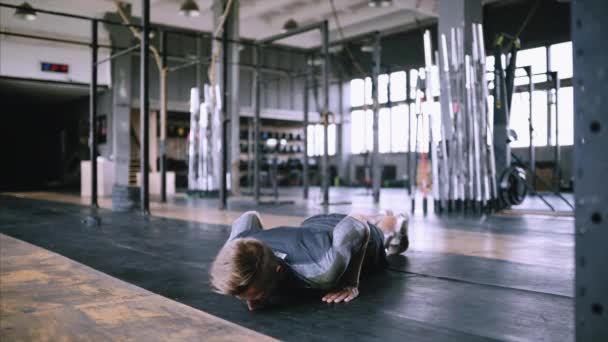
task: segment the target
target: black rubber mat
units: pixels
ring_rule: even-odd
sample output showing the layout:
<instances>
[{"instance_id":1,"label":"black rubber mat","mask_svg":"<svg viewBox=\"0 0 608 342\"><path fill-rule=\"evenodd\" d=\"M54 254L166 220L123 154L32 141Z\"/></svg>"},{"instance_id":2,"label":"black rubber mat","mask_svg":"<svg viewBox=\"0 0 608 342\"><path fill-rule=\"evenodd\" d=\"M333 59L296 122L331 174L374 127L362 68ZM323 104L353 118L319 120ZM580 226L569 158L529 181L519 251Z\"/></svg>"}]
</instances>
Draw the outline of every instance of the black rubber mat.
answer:
<instances>
[{"instance_id":1,"label":"black rubber mat","mask_svg":"<svg viewBox=\"0 0 608 342\"><path fill-rule=\"evenodd\" d=\"M300 298L276 307L250 313L238 300L212 293L209 288L208 272L210 263L228 235L228 227L156 218L148 218L135 214L121 214L100 210L102 226L90 227L80 222L89 211L83 207L0 196L0 232L45 248L128 282L265 334L288 341L335 340L432 341L455 341L530 340L573 341L573 299L563 296L571 289L557 286L555 271L447 254L428 255L414 251L404 258L391 261L394 270L386 270L362 280L360 297L351 303L331 305L322 303L319 298ZM562 281L573 283L572 273L564 272Z\"/></svg>"}]
</instances>

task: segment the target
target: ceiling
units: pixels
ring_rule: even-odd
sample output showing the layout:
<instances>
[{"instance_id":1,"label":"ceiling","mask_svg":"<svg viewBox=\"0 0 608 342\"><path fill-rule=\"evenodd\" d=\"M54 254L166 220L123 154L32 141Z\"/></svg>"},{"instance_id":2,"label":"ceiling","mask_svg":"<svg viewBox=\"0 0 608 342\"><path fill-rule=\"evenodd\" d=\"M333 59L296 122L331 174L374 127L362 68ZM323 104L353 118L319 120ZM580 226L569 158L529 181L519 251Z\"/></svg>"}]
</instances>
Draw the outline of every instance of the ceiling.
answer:
<instances>
[{"instance_id":1,"label":"ceiling","mask_svg":"<svg viewBox=\"0 0 608 342\"><path fill-rule=\"evenodd\" d=\"M282 32L283 24L289 19L294 19L301 25L327 19L330 23L330 40L341 39L333 15L330 0L240 0L240 33L243 38L256 39L267 37ZM349 37L374 31L381 31L410 26L418 21L423 21L437 17L438 0L393 0L393 6L385 8L372 8L368 6L368 0L333 0L336 8L338 17L345 36ZM35 22L23 22L12 17L12 10L3 8L0 14L0 27L19 32L37 32L72 38L88 38L90 30L87 23L46 15L39 15ZM212 0L196 0L202 12L199 17L187 18L182 16L177 12L182 0L151 0L151 22L204 31L213 31ZM29 0L30 5L39 8L97 17L101 17L107 12L116 11L113 0ZM302 47L312 47L320 45L320 33L311 32L280 41L284 44ZM140 0L130 0L134 17L141 12ZM23 0L2 0L6 3L20 4Z\"/></svg>"}]
</instances>

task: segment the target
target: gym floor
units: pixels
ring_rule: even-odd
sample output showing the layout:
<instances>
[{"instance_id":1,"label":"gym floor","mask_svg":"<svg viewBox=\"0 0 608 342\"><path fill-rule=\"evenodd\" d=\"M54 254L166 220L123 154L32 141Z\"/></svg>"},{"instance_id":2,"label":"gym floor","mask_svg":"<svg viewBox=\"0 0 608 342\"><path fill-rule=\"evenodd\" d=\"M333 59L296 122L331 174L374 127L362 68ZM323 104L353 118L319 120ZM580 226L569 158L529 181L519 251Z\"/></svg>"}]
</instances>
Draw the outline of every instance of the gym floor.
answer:
<instances>
[{"instance_id":1,"label":"gym floor","mask_svg":"<svg viewBox=\"0 0 608 342\"><path fill-rule=\"evenodd\" d=\"M229 234L230 222L245 210L255 209L261 212L265 226L297 224L305 217L323 211L318 205L318 189L313 189L310 201L297 200L294 205L256 207L250 198L231 199L229 211L217 211L215 200L178 198L167 204L152 204L152 217L106 210L112 203L101 201L101 227L88 227L81 222L90 212L79 197L68 194L46 193L13 193L0 195L0 281L1 335L10 340L57 340L61 338L84 340L127 340L144 335L147 340L226 340L316 340L509 341L573 341L574 219L568 214L540 214L536 202L531 202L532 212L523 207L504 214L472 218L461 215L423 217L419 210L411 219L411 247L404 255L391 258L389 268L363 279L360 297L348 304L327 305L318 298L294 298L293 302L269 309L250 313L240 301L210 292L208 274L211 261ZM401 191L384 190L380 207L374 207L362 189L332 189L333 198L353 203L330 208L334 212L371 211L381 208L404 210L410 203ZM287 196L296 194L284 189Z\"/></svg>"}]
</instances>

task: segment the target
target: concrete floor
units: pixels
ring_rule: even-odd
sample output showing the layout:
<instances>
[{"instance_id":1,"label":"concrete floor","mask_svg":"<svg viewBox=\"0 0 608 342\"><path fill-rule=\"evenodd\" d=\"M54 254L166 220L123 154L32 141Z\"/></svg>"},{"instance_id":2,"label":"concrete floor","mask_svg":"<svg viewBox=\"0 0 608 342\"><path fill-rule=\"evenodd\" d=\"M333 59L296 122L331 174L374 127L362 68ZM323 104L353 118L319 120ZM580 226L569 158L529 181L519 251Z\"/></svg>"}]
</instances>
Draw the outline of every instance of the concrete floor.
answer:
<instances>
[{"instance_id":1,"label":"concrete floor","mask_svg":"<svg viewBox=\"0 0 608 342\"><path fill-rule=\"evenodd\" d=\"M315 298L294 301L293 305L252 313L234 299L213 294L208 288L208 266L228 234L228 224L244 210L258 209L266 226L296 225L305 217L322 211L319 189L312 189L309 201L300 200L298 189L282 189L282 195L296 199L295 205L257 207L250 198L231 198L228 211L218 211L216 200L178 197L166 204L152 203L152 217L146 218L138 214L121 214L101 209L102 225L97 228L87 227L80 222L90 211L79 204L88 202L73 195L44 193L25 193L0 196L0 233L39 246L40 253L56 252L71 265L62 269L82 267L84 273L101 271L122 286L136 286L169 299L164 305L183 303L210 317L217 316L218 320L190 322L204 327L224 320L238 324L225 329L229 340L244 340L237 336L255 336L248 330L239 330L241 326L265 335L285 340L350 340L477 341L573 341L574 219L568 215L540 215L537 207L532 211L518 209L504 214L478 217L460 215L422 216L420 209L411 219L411 248L402 256L391 258L389 269L362 281L360 298L346 305L327 306ZM62 299L49 291L54 282L36 283L36 279L11 277L20 281L1 282L2 297L2 308L12 308L0 330L0 337L28 337L46 326L36 319L29 324L30 307L45 307ZM112 323L125 327L113 330L96 320L77 320L69 315L49 321L58 337L78 331L107 332L109 339L125 339L119 332L128 330L130 337L144 341L150 335L136 327L156 325L127 320L136 306L122 305L125 312ZM399 211L409 211L409 199L403 190L384 190L380 205L376 207L364 189L332 189L332 201L349 201L353 204L330 207L331 212L368 211L389 208ZM2 269L36 271L46 274L53 274L46 264L33 262L26 266L13 257L2 259ZM75 287L81 305L100 301ZM7 237L1 237L3 253L20 243ZM146 308L165 312L154 322L161 326L168 313L162 309ZM69 284L55 283L65 294L72 291ZM28 300L22 300L32 289L48 295L30 295ZM193 336L207 336L203 329L190 331ZM179 321L178 309L167 315ZM102 208L112 205L108 200L101 200ZM159 330L158 339L165 335Z\"/></svg>"}]
</instances>

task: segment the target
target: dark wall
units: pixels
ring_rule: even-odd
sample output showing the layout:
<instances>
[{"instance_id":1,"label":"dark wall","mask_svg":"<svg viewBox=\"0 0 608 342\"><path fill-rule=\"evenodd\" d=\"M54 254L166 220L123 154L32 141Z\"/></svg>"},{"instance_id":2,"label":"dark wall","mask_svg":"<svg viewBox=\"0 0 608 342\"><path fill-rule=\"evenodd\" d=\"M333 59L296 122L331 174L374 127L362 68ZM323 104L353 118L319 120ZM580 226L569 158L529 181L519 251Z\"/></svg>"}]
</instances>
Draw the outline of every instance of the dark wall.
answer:
<instances>
[{"instance_id":1,"label":"dark wall","mask_svg":"<svg viewBox=\"0 0 608 342\"><path fill-rule=\"evenodd\" d=\"M0 190L24 190L50 188L79 189L80 160L88 158L88 150L86 138L87 133L88 97L67 103L46 103L37 99L36 95L22 96L4 96L0 88L0 103L2 103L2 124L0 124L0 154L1 158L0 177Z\"/></svg>"}]
</instances>

